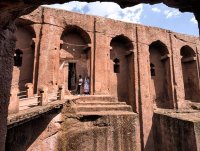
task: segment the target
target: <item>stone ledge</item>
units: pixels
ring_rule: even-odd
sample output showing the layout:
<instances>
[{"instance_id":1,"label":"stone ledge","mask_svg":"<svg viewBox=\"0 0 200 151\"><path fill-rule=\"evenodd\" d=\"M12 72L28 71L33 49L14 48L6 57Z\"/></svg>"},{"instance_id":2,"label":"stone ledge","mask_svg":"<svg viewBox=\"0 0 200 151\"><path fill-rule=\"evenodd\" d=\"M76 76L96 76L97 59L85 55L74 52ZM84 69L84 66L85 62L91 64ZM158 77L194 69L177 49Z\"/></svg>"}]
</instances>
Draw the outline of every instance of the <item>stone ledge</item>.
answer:
<instances>
[{"instance_id":1,"label":"stone ledge","mask_svg":"<svg viewBox=\"0 0 200 151\"><path fill-rule=\"evenodd\" d=\"M52 102L45 106L38 106L30 109L24 110L21 111L15 114L10 114L7 119L7 123L8 129L13 127L19 125L36 118L42 115L43 114L60 109L61 109L64 103L66 103L67 99L66 101L58 101Z\"/></svg>"},{"instance_id":2,"label":"stone ledge","mask_svg":"<svg viewBox=\"0 0 200 151\"><path fill-rule=\"evenodd\" d=\"M198 110L187 109L179 110L162 109L161 109L158 109L154 111L154 114L163 115L161 116L166 116L180 120L184 121L193 122L200 122L200 111Z\"/></svg>"}]
</instances>

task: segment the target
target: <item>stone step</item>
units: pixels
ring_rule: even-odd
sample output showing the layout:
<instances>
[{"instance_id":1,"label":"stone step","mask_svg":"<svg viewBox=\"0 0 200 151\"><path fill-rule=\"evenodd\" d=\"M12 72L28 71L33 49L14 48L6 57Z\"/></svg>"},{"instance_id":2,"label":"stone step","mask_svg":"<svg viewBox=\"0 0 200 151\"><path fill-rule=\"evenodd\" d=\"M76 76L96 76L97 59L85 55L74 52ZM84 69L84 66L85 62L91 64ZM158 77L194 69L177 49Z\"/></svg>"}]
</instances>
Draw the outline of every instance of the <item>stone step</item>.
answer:
<instances>
[{"instance_id":1,"label":"stone step","mask_svg":"<svg viewBox=\"0 0 200 151\"><path fill-rule=\"evenodd\" d=\"M76 98L76 102L92 102L96 101L111 102L117 102L117 98L116 97L101 95L103 96L99 95L97 96L95 95L92 95L88 96L80 96L77 100Z\"/></svg>"},{"instance_id":2,"label":"stone step","mask_svg":"<svg viewBox=\"0 0 200 151\"><path fill-rule=\"evenodd\" d=\"M76 105L74 108L76 112L88 112L103 111L132 111L132 110L131 106L127 105L94 105L96 106L92 105Z\"/></svg>"},{"instance_id":3,"label":"stone step","mask_svg":"<svg viewBox=\"0 0 200 151\"><path fill-rule=\"evenodd\" d=\"M99 111L97 112L78 112L77 115L80 116L88 116L95 115L99 116L104 115L110 115L108 116L113 115L137 115L137 114L131 111L113 111L115 112L111 111Z\"/></svg>"},{"instance_id":4,"label":"stone step","mask_svg":"<svg viewBox=\"0 0 200 151\"><path fill-rule=\"evenodd\" d=\"M92 101L94 102L88 101L90 102L86 101L84 102L82 101L78 102L75 103L78 105L126 105L126 103L124 102L110 102L96 101Z\"/></svg>"}]
</instances>

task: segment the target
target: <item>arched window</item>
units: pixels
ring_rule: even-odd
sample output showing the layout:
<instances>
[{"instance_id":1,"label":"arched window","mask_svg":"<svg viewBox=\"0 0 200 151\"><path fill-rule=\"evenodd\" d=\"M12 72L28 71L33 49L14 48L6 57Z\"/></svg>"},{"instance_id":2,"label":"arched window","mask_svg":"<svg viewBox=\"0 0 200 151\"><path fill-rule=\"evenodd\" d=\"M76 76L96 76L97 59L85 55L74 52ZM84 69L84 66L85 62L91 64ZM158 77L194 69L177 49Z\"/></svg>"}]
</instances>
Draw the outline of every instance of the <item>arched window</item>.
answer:
<instances>
[{"instance_id":1,"label":"arched window","mask_svg":"<svg viewBox=\"0 0 200 151\"><path fill-rule=\"evenodd\" d=\"M16 49L14 55L14 66L21 67L22 65L22 61L23 53L20 49Z\"/></svg>"},{"instance_id":2,"label":"arched window","mask_svg":"<svg viewBox=\"0 0 200 151\"><path fill-rule=\"evenodd\" d=\"M113 60L114 64L114 73L120 73L120 60L116 58Z\"/></svg>"}]
</instances>

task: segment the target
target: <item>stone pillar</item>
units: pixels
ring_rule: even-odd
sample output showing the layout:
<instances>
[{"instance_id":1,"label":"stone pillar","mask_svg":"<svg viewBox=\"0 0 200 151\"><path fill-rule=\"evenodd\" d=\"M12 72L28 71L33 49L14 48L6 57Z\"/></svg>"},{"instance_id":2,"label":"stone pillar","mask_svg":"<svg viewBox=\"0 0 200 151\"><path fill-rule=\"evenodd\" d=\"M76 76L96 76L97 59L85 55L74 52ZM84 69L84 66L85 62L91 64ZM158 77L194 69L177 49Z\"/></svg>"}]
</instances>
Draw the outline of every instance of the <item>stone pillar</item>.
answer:
<instances>
[{"instance_id":1,"label":"stone pillar","mask_svg":"<svg viewBox=\"0 0 200 151\"><path fill-rule=\"evenodd\" d=\"M38 95L40 96L38 100L39 101L39 105L42 106L49 104L48 103L48 87L46 86L41 86L38 90Z\"/></svg>"},{"instance_id":2,"label":"stone pillar","mask_svg":"<svg viewBox=\"0 0 200 151\"><path fill-rule=\"evenodd\" d=\"M199 92L200 90L200 54L199 49L200 51L200 46L198 45L196 47L196 49L197 63L198 79L199 85L198 89L199 87ZM198 43L196 44L199 44L200 44L200 42ZM198 94L199 95L200 97L200 94Z\"/></svg>"},{"instance_id":3,"label":"stone pillar","mask_svg":"<svg viewBox=\"0 0 200 151\"><path fill-rule=\"evenodd\" d=\"M68 90L68 77L69 63L67 62L65 62L63 67L64 75L64 80L63 87L64 91L67 90L67 94L71 94L70 93Z\"/></svg>"},{"instance_id":4,"label":"stone pillar","mask_svg":"<svg viewBox=\"0 0 200 151\"><path fill-rule=\"evenodd\" d=\"M95 81L94 94L108 94L110 93L109 82L109 64L110 56L109 54L110 48L109 44L110 45L111 38L101 33L96 33L96 39L98 39L98 42L96 42L95 59Z\"/></svg>"},{"instance_id":5,"label":"stone pillar","mask_svg":"<svg viewBox=\"0 0 200 151\"><path fill-rule=\"evenodd\" d=\"M59 28L54 26L44 24L42 27L42 35L40 41L40 53L39 64L38 83L38 87L45 85L52 88L57 84L59 67L59 53L60 41L61 31L63 31Z\"/></svg>"},{"instance_id":6,"label":"stone pillar","mask_svg":"<svg viewBox=\"0 0 200 151\"><path fill-rule=\"evenodd\" d=\"M32 83L28 83L24 86L26 87L27 95L28 99L30 97L33 97L34 96L33 91L33 84Z\"/></svg>"},{"instance_id":7,"label":"stone pillar","mask_svg":"<svg viewBox=\"0 0 200 151\"><path fill-rule=\"evenodd\" d=\"M64 100L64 95L65 91L63 85L59 85L58 88L58 100Z\"/></svg>"},{"instance_id":8,"label":"stone pillar","mask_svg":"<svg viewBox=\"0 0 200 151\"><path fill-rule=\"evenodd\" d=\"M150 89L150 84L149 80L150 74L149 64L150 66L149 57L149 45L145 44L148 43L148 39L145 37L148 37L148 34L145 29L147 27L139 26L138 26L136 31L137 35L137 46L136 44L137 49L138 69L138 74L139 72L138 79L139 90L138 103L138 108L140 123L140 130L141 142L142 150L145 151L154 151L153 133L152 128L153 107L153 99L151 98Z\"/></svg>"},{"instance_id":9,"label":"stone pillar","mask_svg":"<svg viewBox=\"0 0 200 151\"><path fill-rule=\"evenodd\" d=\"M182 42L177 39L172 35L174 34L170 34L171 43L172 59L173 77L174 85L173 89L174 93L175 106L177 109L184 108L185 108L185 99L184 84L182 71L181 58L180 54L180 50L183 44L182 43Z\"/></svg>"},{"instance_id":10,"label":"stone pillar","mask_svg":"<svg viewBox=\"0 0 200 151\"><path fill-rule=\"evenodd\" d=\"M17 94L19 93L19 89L18 88L14 88L11 90L11 94L10 101L8 111L9 114L13 114L19 112L19 100Z\"/></svg>"},{"instance_id":11,"label":"stone pillar","mask_svg":"<svg viewBox=\"0 0 200 151\"><path fill-rule=\"evenodd\" d=\"M88 47L90 47L90 51L89 49L90 53L90 95L93 95L94 93L94 80L95 74L94 76L95 71L93 70L95 70L94 61L95 55L94 50L95 52L94 48L95 50L94 34L93 32L91 33L89 33L91 38L91 44L88 44Z\"/></svg>"}]
</instances>

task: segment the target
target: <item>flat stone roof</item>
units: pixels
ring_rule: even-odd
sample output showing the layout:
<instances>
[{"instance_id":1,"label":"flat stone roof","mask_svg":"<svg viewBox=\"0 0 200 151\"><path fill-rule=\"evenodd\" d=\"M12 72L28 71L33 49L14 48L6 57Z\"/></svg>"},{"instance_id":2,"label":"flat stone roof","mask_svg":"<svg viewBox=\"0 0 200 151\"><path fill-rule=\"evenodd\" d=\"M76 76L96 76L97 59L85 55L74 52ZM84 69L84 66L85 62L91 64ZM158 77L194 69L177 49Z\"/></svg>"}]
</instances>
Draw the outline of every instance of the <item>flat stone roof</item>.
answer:
<instances>
[{"instance_id":1,"label":"flat stone roof","mask_svg":"<svg viewBox=\"0 0 200 151\"><path fill-rule=\"evenodd\" d=\"M158 114L166 116L173 118L179 119L180 120L187 121L195 123L200 122L200 110L185 109L184 111L184 109L182 110L162 109L158 109L153 112L156 114Z\"/></svg>"}]
</instances>

